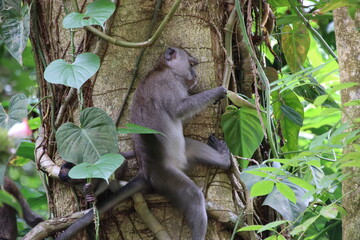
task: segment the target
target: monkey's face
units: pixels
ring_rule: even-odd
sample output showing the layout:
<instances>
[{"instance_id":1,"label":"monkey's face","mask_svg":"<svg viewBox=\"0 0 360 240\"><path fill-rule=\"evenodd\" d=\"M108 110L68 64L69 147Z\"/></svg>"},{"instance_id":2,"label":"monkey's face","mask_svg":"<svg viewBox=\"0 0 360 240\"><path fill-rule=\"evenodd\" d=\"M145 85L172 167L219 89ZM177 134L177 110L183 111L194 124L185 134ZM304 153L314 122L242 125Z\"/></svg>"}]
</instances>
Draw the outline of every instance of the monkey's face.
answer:
<instances>
[{"instance_id":1,"label":"monkey's face","mask_svg":"<svg viewBox=\"0 0 360 240\"><path fill-rule=\"evenodd\" d=\"M195 78L196 80L196 73L194 67L198 64L198 60L190 55L188 52L182 49L178 48L168 47L165 53L165 60L168 67L176 74L182 77L187 81L192 82L191 87L196 83Z\"/></svg>"}]
</instances>

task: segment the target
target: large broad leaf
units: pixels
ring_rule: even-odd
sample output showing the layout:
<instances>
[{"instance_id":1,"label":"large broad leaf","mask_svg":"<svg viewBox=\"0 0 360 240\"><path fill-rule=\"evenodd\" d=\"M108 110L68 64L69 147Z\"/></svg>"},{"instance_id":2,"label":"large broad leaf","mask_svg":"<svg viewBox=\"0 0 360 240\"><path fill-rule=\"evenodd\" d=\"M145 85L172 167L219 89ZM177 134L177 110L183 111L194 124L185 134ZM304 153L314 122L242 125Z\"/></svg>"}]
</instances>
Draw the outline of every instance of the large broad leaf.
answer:
<instances>
[{"instance_id":1,"label":"large broad leaf","mask_svg":"<svg viewBox=\"0 0 360 240\"><path fill-rule=\"evenodd\" d=\"M118 149L116 128L111 118L102 110L98 108L93 107L91 108L87 108L82 111L80 117L80 127L72 123L65 123L57 130L56 135L57 145L60 155L64 160L75 163L75 164L85 162L90 163L94 163L103 155L110 153L118 153Z\"/></svg>"},{"instance_id":2,"label":"large broad leaf","mask_svg":"<svg viewBox=\"0 0 360 240\"><path fill-rule=\"evenodd\" d=\"M110 16L114 13L115 9L115 4L110 1L106 0L97 0L88 5L86 13L82 14L82 13L73 12L69 14L64 18L63 25L64 28L77 28L90 25L96 25L103 26L103 25Z\"/></svg>"},{"instance_id":3,"label":"large broad leaf","mask_svg":"<svg viewBox=\"0 0 360 240\"><path fill-rule=\"evenodd\" d=\"M50 63L46 69L45 68L44 77L48 82L56 84L63 84L63 85L79 89L87 80L97 72L100 66L100 61L99 57L95 54L91 53L84 53L77 56L73 64L68 63L61 59L56 60Z\"/></svg>"},{"instance_id":4,"label":"large broad leaf","mask_svg":"<svg viewBox=\"0 0 360 240\"><path fill-rule=\"evenodd\" d=\"M74 179L84 179L99 178L103 179L108 182L109 177L114 173L116 169L118 169L123 162L124 161L124 157L122 155L118 154L114 154L110 153L102 156L100 158L97 162L93 164L84 162L72 168L69 173L69 176Z\"/></svg>"},{"instance_id":5,"label":"large broad leaf","mask_svg":"<svg viewBox=\"0 0 360 240\"><path fill-rule=\"evenodd\" d=\"M280 126L284 142L283 152L295 151L299 150L298 149L298 137L300 129L300 125L302 125L302 120L304 117L304 112L303 107L301 103L296 94L292 91L288 89L279 94L279 92L275 91L271 94L274 102L273 106L275 119L280 122ZM293 112L297 112L296 116L290 114ZM291 107L291 111L289 110Z\"/></svg>"},{"instance_id":6,"label":"large broad leaf","mask_svg":"<svg viewBox=\"0 0 360 240\"><path fill-rule=\"evenodd\" d=\"M260 144L264 136L261 124L256 110L247 108L243 108L239 109L233 106L228 106L225 113L221 116L221 125L224 132L225 140L231 152L235 155L241 156L247 158L251 158L253 154ZM243 168L246 164L242 166Z\"/></svg>"},{"instance_id":7,"label":"large broad leaf","mask_svg":"<svg viewBox=\"0 0 360 240\"><path fill-rule=\"evenodd\" d=\"M0 10L5 9L13 8L18 12L20 12L21 6L21 2L23 1L19 0L0 0Z\"/></svg>"},{"instance_id":8,"label":"large broad leaf","mask_svg":"<svg viewBox=\"0 0 360 240\"><path fill-rule=\"evenodd\" d=\"M30 10L29 5L25 4L21 7L20 12L17 9L13 8L4 9L0 11L0 14L2 18L2 22L0 26L1 37L4 41L7 49L12 56L18 61L21 66L22 64L22 54L26 46L30 31Z\"/></svg>"},{"instance_id":9,"label":"large broad leaf","mask_svg":"<svg viewBox=\"0 0 360 240\"><path fill-rule=\"evenodd\" d=\"M5 111L4 109L0 104L0 128L10 129L15 123L21 123L23 119L27 117L27 111L28 101L25 95L21 94L19 94L14 96L10 99L8 115Z\"/></svg>"},{"instance_id":10,"label":"large broad leaf","mask_svg":"<svg viewBox=\"0 0 360 240\"><path fill-rule=\"evenodd\" d=\"M282 30L282 47L285 58L288 64L291 71L295 72L301 69L301 67L305 61L309 50L310 44L310 36L308 31L305 25L301 21L293 24L293 29L290 25L286 25Z\"/></svg>"}]
</instances>

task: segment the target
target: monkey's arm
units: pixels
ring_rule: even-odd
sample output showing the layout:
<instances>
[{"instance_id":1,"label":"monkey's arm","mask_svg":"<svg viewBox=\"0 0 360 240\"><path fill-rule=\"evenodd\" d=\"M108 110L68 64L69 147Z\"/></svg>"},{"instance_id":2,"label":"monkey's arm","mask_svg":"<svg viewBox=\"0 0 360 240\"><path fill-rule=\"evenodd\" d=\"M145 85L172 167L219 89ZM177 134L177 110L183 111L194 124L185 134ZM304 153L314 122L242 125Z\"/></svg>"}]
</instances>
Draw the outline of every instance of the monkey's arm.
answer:
<instances>
[{"instance_id":1,"label":"monkey's arm","mask_svg":"<svg viewBox=\"0 0 360 240\"><path fill-rule=\"evenodd\" d=\"M226 96L227 90L223 87L222 86L209 90L193 95L181 100L176 106L177 106L176 113L176 117L178 118L185 119L190 117L200 111L201 109L210 104L218 101Z\"/></svg>"},{"instance_id":2,"label":"monkey's arm","mask_svg":"<svg viewBox=\"0 0 360 240\"><path fill-rule=\"evenodd\" d=\"M138 175L130 181L123 187L118 190L118 191L107 198L106 202L100 202L97 206L100 215L108 211L122 201L136 193L147 190L149 186L142 175ZM87 226L92 223L94 218L93 211L90 211L84 216L78 220L74 223L61 234L56 240L64 240L71 239L74 235L82 230Z\"/></svg>"}]
</instances>

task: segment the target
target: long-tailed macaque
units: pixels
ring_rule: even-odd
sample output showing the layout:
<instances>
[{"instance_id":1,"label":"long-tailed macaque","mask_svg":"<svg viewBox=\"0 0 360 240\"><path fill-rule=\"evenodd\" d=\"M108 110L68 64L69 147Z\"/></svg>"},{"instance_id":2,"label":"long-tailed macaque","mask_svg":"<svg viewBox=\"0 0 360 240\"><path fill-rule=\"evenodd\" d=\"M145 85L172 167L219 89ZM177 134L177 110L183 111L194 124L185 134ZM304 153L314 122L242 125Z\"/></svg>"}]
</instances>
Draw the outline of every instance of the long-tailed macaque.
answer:
<instances>
[{"instance_id":1,"label":"long-tailed macaque","mask_svg":"<svg viewBox=\"0 0 360 240\"><path fill-rule=\"evenodd\" d=\"M201 189L184 173L191 163L204 163L227 169L230 165L230 153L225 143L212 136L209 139L209 145L184 137L183 132L183 123L209 104L217 102L226 96L226 91L225 87L219 87L193 95L189 95L188 90L196 84L196 75L194 67L199 62L183 49L169 47L166 51L158 60L153 70L149 72L139 85L134 96L131 108L131 122L143 126L156 130L164 134L149 134L143 135L137 134L133 135L136 157L140 166L140 173L105 202L100 202L97 206L100 213L104 213L128 197L137 192L152 189L168 198L180 211L185 217L191 230L193 240L204 240L207 228L207 216L205 206L205 200ZM93 216L92 210L82 218L77 221L58 237L57 240L69 239L76 233L92 222Z\"/></svg>"},{"instance_id":2,"label":"long-tailed macaque","mask_svg":"<svg viewBox=\"0 0 360 240\"><path fill-rule=\"evenodd\" d=\"M16 210L8 205L4 204L0 209L0 240L14 240L18 237L18 232L16 218ZM40 222L45 221L42 217L31 210L28 204L24 198L14 182L9 178L5 176L4 181L3 189L14 196L22 207L23 215L24 219L29 226L34 227Z\"/></svg>"}]
</instances>

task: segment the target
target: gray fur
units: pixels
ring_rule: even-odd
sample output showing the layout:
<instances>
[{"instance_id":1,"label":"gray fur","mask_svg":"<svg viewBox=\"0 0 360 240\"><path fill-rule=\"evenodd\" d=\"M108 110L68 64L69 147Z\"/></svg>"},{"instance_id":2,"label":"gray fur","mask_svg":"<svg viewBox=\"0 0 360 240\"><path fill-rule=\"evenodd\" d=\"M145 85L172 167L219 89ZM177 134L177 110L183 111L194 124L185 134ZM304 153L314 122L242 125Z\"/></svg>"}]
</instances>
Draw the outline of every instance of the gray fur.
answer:
<instances>
[{"instance_id":1,"label":"gray fur","mask_svg":"<svg viewBox=\"0 0 360 240\"><path fill-rule=\"evenodd\" d=\"M222 87L209 90L193 95L189 95L188 91L196 81L196 75L193 67L197 64L197 60L184 50L177 48L168 48L164 57L160 57L155 67L139 85L135 94L131 108L131 122L162 132L165 136L159 134L153 135L134 135L135 149L136 155L141 167L141 172L156 191L165 196L183 213L191 229L193 240L201 240L205 239L207 224L207 216L205 208L205 200L201 191L184 172L191 162L200 162L226 168L230 167L230 159L229 152L226 146L219 151L201 142L185 138L183 134L183 123L209 104L216 102L225 97L226 89ZM213 140L215 144L222 145L220 141Z\"/></svg>"}]
</instances>

